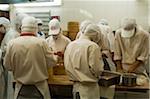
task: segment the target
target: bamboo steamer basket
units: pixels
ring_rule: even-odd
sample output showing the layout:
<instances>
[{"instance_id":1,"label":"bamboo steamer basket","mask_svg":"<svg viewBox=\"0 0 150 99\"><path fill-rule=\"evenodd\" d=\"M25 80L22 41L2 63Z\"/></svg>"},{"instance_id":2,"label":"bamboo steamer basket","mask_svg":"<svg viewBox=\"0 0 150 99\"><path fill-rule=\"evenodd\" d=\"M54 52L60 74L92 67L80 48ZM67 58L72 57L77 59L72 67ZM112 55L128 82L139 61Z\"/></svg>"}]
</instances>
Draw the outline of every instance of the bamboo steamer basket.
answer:
<instances>
[{"instance_id":1,"label":"bamboo steamer basket","mask_svg":"<svg viewBox=\"0 0 150 99\"><path fill-rule=\"evenodd\" d=\"M65 69L63 61L59 61L56 65L57 66L52 66L48 68L49 79L47 80L49 80L53 79L54 75L66 75Z\"/></svg>"},{"instance_id":2,"label":"bamboo steamer basket","mask_svg":"<svg viewBox=\"0 0 150 99\"><path fill-rule=\"evenodd\" d=\"M53 75L66 75L64 64L63 61L62 63L58 63L56 67L55 65L53 68Z\"/></svg>"},{"instance_id":3,"label":"bamboo steamer basket","mask_svg":"<svg viewBox=\"0 0 150 99\"><path fill-rule=\"evenodd\" d=\"M68 25L79 25L79 22L75 21L72 21L68 22Z\"/></svg>"},{"instance_id":4,"label":"bamboo steamer basket","mask_svg":"<svg viewBox=\"0 0 150 99\"><path fill-rule=\"evenodd\" d=\"M73 22L68 22L68 32L69 32L68 36L71 40L75 40L76 36L79 31L79 22L71 21Z\"/></svg>"},{"instance_id":5,"label":"bamboo steamer basket","mask_svg":"<svg viewBox=\"0 0 150 99\"><path fill-rule=\"evenodd\" d=\"M73 27L69 27L68 30L70 32L78 32L79 31L79 27L77 26L71 26Z\"/></svg>"},{"instance_id":6,"label":"bamboo steamer basket","mask_svg":"<svg viewBox=\"0 0 150 99\"><path fill-rule=\"evenodd\" d=\"M78 32L69 32L69 33L68 37L72 40L75 40L77 33Z\"/></svg>"},{"instance_id":7,"label":"bamboo steamer basket","mask_svg":"<svg viewBox=\"0 0 150 99\"><path fill-rule=\"evenodd\" d=\"M71 32L78 32L79 30L79 22L68 22L68 31Z\"/></svg>"},{"instance_id":8,"label":"bamboo steamer basket","mask_svg":"<svg viewBox=\"0 0 150 99\"><path fill-rule=\"evenodd\" d=\"M48 70L48 77L49 75L48 80L51 80L53 77L53 67L49 67Z\"/></svg>"}]
</instances>

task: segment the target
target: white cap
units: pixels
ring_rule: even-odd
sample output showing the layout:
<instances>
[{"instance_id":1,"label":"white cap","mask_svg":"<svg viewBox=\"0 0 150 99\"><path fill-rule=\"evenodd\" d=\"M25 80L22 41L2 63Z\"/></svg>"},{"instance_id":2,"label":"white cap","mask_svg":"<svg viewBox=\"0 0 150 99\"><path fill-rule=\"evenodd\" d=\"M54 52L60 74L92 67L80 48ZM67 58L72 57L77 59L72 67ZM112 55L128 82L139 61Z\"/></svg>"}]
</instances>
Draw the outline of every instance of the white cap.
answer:
<instances>
[{"instance_id":1,"label":"white cap","mask_svg":"<svg viewBox=\"0 0 150 99\"><path fill-rule=\"evenodd\" d=\"M93 23L89 20L85 20L81 22L80 26L80 30L83 34L86 28L89 24L91 24Z\"/></svg>"},{"instance_id":2,"label":"white cap","mask_svg":"<svg viewBox=\"0 0 150 99\"><path fill-rule=\"evenodd\" d=\"M35 19L37 20L37 24L43 24L42 20L40 19Z\"/></svg>"},{"instance_id":3,"label":"white cap","mask_svg":"<svg viewBox=\"0 0 150 99\"><path fill-rule=\"evenodd\" d=\"M37 22L35 18L30 16L26 17L22 20L22 28L21 26L22 32L36 32L37 28Z\"/></svg>"},{"instance_id":4,"label":"white cap","mask_svg":"<svg viewBox=\"0 0 150 99\"><path fill-rule=\"evenodd\" d=\"M49 35L58 35L59 34L61 29L60 24L58 20L54 18L55 19L52 19L49 23Z\"/></svg>"},{"instance_id":5,"label":"white cap","mask_svg":"<svg viewBox=\"0 0 150 99\"><path fill-rule=\"evenodd\" d=\"M101 31L99 27L100 26L98 26L94 24L89 24L86 28L83 35L90 37L95 41L93 42L97 42L96 43L100 40L100 35Z\"/></svg>"},{"instance_id":6,"label":"white cap","mask_svg":"<svg viewBox=\"0 0 150 99\"><path fill-rule=\"evenodd\" d=\"M136 22L136 20L132 18L124 18L121 24L122 28L121 35L122 37L129 38L133 36L135 32Z\"/></svg>"},{"instance_id":7,"label":"white cap","mask_svg":"<svg viewBox=\"0 0 150 99\"><path fill-rule=\"evenodd\" d=\"M3 25L6 29L6 31L8 31L10 26L10 22L7 18L3 17L0 17L0 25Z\"/></svg>"},{"instance_id":8,"label":"white cap","mask_svg":"<svg viewBox=\"0 0 150 99\"><path fill-rule=\"evenodd\" d=\"M105 19L101 19L99 23L100 24L104 25L108 25L108 21Z\"/></svg>"}]
</instances>

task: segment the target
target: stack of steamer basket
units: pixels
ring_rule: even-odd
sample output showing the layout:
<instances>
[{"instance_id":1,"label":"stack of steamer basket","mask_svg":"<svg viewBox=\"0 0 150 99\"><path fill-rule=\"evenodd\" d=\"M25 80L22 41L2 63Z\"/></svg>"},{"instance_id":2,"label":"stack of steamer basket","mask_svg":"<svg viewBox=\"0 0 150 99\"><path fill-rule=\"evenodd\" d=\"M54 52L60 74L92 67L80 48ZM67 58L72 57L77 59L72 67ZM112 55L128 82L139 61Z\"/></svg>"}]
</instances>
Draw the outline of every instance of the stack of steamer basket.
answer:
<instances>
[{"instance_id":1,"label":"stack of steamer basket","mask_svg":"<svg viewBox=\"0 0 150 99\"><path fill-rule=\"evenodd\" d=\"M72 22L68 22L68 36L71 40L75 40L76 36L79 31L79 22L71 21Z\"/></svg>"}]
</instances>

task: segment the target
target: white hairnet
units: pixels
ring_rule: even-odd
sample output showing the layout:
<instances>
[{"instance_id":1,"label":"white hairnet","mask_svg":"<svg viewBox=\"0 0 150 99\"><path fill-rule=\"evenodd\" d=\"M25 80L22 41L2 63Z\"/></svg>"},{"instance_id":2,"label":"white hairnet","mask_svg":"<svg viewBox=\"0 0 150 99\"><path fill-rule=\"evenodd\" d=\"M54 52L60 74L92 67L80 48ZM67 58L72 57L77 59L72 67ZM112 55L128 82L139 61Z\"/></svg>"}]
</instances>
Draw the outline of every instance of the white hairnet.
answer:
<instances>
[{"instance_id":1,"label":"white hairnet","mask_svg":"<svg viewBox=\"0 0 150 99\"><path fill-rule=\"evenodd\" d=\"M20 34L21 30L22 20L29 15L22 13L18 13L16 14L15 23L15 28Z\"/></svg>"},{"instance_id":2,"label":"white hairnet","mask_svg":"<svg viewBox=\"0 0 150 99\"><path fill-rule=\"evenodd\" d=\"M16 13L15 24L21 25L23 18L27 17L28 15L24 13L18 13L17 15Z\"/></svg>"},{"instance_id":3,"label":"white hairnet","mask_svg":"<svg viewBox=\"0 0 150 99\"><path fill-rule=\"evenodd\" d=\"M81 22L80 26L80 30L83 34L84 32L84 31L89 24L91 24L93 23L89 20L85 20Z\"/></svg>"},{"instance_id":4,"label":"white hairnet","mask_svg":"<svg viewBox=\"0 0 150 99\"><path fill-rule=\"evenodd\" d=\"M101 19L99 23L100 24L104 25L108 25L108 21L105 19Z\"/></svg>"},{"instance_id":5,"label":"white hairnet","mask_svg":"<svg viewBox=\"0 0 150 99\"><path fill-rule=\"evenodd\" d=\"M29 17L25 17L22 21L21 31L24 32L35 32L33 33L37 32L37 26L38 28L37 21L34 17L28 16Z\"/></svg>"},{"instance_id":6,"label":"white hairnet","mask_svg":"<svg viewBox=\"0 0 150 99\"><path fill-rule=\"evenodd\" d=\"M7 18L3 17L0 17L0 24L4 26L6 29L6 33L8 31L10 26L10 22Z\"/></svg>"},{"instance_id":7,"label":"white hairnet","mask_svg":"<svg viewBox=\"0 0 150 99\"><path fill-rule=\"evenodd\" d=\"M98 26L94 24L89 24L86 28L83 35L88 36L90 39L91 37L93 41L97 43L100 39L100 34L101 32L99 26Z\"/></svg>"},{"instance_id":8,"label":"white hairnet","mask_svg":"<svg viewBox=\"0 0 150 99\"><path fill-rule=\"evenodd\" d=\"M123 18L121 22L121 27L125 30L131 30L136 27L136 20L133 18Z\"/></svg>"}]
</instances>

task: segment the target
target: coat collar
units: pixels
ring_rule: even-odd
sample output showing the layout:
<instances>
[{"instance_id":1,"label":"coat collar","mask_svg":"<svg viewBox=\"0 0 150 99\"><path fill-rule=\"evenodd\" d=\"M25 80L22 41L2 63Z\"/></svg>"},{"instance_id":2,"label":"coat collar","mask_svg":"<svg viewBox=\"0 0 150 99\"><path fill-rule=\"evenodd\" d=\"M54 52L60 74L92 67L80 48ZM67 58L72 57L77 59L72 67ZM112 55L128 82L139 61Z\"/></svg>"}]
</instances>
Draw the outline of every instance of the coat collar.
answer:
<instances>
[{"instance_id":1,"label":"coat collar","mask_svg":"<svg viewBox=\"0 0 150 99\"><path fill-rule=\"evenodd\" d=\"M31 32L23 32L19 35L22 36L37 36Z\"/></svg>"}]
</instances>

